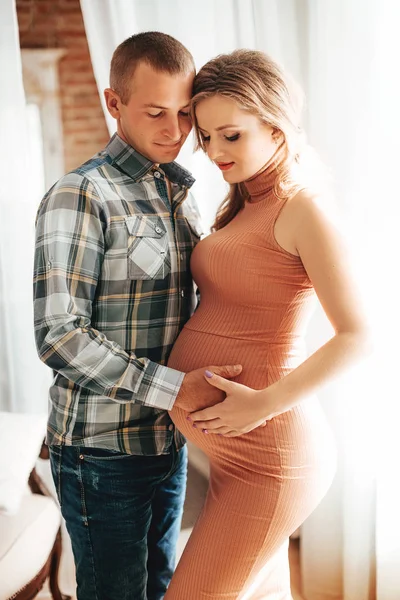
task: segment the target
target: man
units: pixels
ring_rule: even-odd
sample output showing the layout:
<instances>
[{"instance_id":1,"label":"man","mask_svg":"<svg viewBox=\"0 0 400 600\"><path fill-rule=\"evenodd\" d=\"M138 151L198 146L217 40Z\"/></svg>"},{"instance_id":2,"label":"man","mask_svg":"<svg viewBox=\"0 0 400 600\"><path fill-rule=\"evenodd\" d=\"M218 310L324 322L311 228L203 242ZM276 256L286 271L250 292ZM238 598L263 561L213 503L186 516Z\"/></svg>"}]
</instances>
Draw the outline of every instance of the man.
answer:
<instances>
[{"instance_id":1,"label":"man","mask_svg":"<svg viewBox=\"0 0 400 600\"><path fill-rule=\"evenodd\" d=\"M192 56L176 39L162 33L148 32L132 36L116 49L111 63L110 88L104 91L108 110L117 122L117 132L103 151L56 183L43 199L38 211L35 264L35 330L39 356L56 374L51 390L47 442L50 447L52 470L62 511L71 538L76 567L79 600L162 600L174 568L175 546L180 526L186 479L186 446L166 412L175 404L195 411L187 402L195 389L198 397L206 394L212 404L224 398L204 381L204 369L185 374L165 366L174 341L195 307L195 292L189 269L190 254L200 236L198 211L189 190L194 181L190 173L173 162L191 130L189 106L195 70ZM228 378L240 372L234 366L206 367Z\"/></svg>"}]
</instances>

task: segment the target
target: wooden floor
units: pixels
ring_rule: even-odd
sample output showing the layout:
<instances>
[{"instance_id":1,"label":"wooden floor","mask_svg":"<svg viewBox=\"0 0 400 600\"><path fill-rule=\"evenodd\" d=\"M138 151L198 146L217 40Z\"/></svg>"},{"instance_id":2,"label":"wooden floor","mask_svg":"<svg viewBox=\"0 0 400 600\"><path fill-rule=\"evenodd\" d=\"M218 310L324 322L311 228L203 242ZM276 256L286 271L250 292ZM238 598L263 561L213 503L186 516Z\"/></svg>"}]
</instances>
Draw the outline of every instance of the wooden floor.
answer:
<instances>
[{"instance_id":1,"label":"wooden floor","mask_svg":"<svg viewBox=\"0 0 400 600\"><path fill-rule=\"evenodd\" d=\"M203 503L207 487L207 478L194 467L190 465L188 473L188 482L181 533L178 545L177 554L178 560L182 553ZM290 542L289 552L292 590L293 600L304 600L300 593L301 588L300 571L300 563L299 540L295 539ZM68 544L66 551L63 557L61 574L60 579L60 586L63 593L72 595L73 600L77 600L74 595L75 589L72 555ZM51 597L46 587L37 597L38 600L50 600Z\"/></svg>"}]
</instances>

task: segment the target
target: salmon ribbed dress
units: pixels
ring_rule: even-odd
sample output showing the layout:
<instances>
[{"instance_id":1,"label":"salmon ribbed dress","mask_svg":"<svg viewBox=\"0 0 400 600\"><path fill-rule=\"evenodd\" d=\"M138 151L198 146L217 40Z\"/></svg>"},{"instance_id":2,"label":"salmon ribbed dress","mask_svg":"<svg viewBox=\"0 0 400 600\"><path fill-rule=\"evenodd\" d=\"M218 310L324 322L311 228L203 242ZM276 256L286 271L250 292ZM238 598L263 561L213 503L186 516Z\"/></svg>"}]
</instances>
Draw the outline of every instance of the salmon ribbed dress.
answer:
<instances>
[{"instance_id":1,"label":"salmon ribbed dress","mask_svg":"<svg viewBox=\"0 0 400 600\"><path fill-rule=\"evenodd\" d=\"M233 438L204 433L191 425L184 410L173 408L171 418L182 433L208 456L210 463L210 484L204 507L192 533L164 600L291 600L288 555L288 539L322 499L331 482L335 467L335 449L332 435L318 401L312 397L247 434ZM250 196L244 207L227 226L203 239L193 251L191 266L194 279L199 287L201 299L199 307L182 331L174 347L168 365L185 372L209 365L241 364L244 369L236 381L256 389L264 388L284 377L305 359L303 336L314 304L315 296L312 285L300 259L281 248L274 237L274 225L285 202L276 197L273 190L276 171L268 169L245 184ZM201 407L208 406L205 396Z\"/></svg>"}]
</instances>

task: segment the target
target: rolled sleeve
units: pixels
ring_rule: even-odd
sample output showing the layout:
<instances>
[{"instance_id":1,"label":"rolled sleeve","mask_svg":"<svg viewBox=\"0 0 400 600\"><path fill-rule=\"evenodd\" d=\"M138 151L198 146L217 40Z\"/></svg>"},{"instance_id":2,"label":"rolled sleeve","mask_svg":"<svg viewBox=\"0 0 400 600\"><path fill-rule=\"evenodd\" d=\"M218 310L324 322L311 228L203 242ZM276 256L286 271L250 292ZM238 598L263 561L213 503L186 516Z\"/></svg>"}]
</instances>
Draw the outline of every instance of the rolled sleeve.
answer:
<instances>
[{"instance_id":1,"label":"rolled sleeve","mask_svg":"<svg viewBox=\"0 0 400 600\"><path fill-rule=\"evenodd\" d=\"M144 404L150 406L163 408L166 410L171 410L178 394L185 374L176 370L160 365L153 363L154 369L148 369L139 384L139 388L138 392L140 397L144 397Z\"/></svg>"}]
</instances>

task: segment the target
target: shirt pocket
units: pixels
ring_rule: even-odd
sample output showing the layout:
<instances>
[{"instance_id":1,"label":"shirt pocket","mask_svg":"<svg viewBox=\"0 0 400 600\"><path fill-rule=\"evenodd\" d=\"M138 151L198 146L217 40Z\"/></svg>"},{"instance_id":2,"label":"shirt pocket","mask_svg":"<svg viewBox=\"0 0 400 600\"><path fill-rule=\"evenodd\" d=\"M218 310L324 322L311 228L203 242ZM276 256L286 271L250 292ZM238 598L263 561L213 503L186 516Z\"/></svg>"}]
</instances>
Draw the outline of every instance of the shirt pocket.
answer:
<instances>
[{"instance_id":1,"label":"shirt pocket","mask_svg":"<svg viewBox=\"0 0 400 600\"><path fill-rule=\"evenodd\" d=\"M163 279L171 272L171 265L167 232L161 218L157 216L139 215L124 218L129 233L127 254L128 268L128 278L135 280L152 280Z\"/></svg>"}]
</instances>

